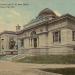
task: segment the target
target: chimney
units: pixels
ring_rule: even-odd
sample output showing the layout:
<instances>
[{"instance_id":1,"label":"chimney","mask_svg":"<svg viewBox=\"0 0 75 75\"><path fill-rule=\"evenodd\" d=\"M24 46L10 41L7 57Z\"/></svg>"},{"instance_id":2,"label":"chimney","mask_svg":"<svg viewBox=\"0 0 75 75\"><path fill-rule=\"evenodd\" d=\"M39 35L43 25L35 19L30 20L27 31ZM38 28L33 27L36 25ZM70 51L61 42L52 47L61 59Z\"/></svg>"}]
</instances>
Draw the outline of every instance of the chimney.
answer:
<instances>
[{"instance_id":1,"label":"chimney","mask_svg":"<svg viewBox=\"0 0 75 75\"><path fill-rule=\"evenodd\" d=\"M16 26L16 30L17 32L21 30L21 26L19 24Z\"/></svg>"}]
</instances>

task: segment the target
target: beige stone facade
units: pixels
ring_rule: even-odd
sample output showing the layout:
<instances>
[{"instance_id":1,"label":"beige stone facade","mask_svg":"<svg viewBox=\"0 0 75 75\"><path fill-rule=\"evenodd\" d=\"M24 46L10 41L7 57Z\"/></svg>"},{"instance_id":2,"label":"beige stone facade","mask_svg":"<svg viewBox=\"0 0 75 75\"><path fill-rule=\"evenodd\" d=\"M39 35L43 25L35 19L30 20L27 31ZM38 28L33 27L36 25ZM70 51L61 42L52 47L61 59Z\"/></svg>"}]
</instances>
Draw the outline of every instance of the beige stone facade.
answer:
<instances>
[{"instance_id":1,"label":"beige stone facade","mask_svg":"<svg viewBox=\"0 0 75 75\"><path fill-rule=\"evenodd\" d=\"M24 27L21 31L20 28L20 26L17 26L17 30L16 32L10 31L6 31L1 33L0 36L0 53L7 54L17 54L17 52L18 50L18 54L27 54L32 55L47 54L71 54L75 53L75 17L68 14L61 16L60 17L56 15L53 11L47 8L45 9L39 13L39 14L36 18L26 25Z\"/></svg>"}]
</instances>

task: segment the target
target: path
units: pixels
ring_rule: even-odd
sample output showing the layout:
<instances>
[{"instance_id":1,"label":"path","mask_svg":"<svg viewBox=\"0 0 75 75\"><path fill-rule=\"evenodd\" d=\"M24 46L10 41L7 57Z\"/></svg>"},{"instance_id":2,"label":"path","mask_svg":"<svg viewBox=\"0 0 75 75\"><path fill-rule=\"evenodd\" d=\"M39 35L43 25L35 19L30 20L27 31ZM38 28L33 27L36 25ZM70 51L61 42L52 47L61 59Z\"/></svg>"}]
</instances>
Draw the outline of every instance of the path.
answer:
<instances>
[{"instance_id":1,"label":"path","mask_svg":"<svg viewBox=\"0 0 75 75\"><path fill-rule=\"evenodd\" d=\"M75 65L71 64L70 65L56 64L33 64L23 63L19 63L6 61L0 61L0 75L59 75L57 74L51 73L47 73L39 70L40 67L40 69L45 68L58 68L71 67L75 67Z\"/></svg>"}]
</instances>

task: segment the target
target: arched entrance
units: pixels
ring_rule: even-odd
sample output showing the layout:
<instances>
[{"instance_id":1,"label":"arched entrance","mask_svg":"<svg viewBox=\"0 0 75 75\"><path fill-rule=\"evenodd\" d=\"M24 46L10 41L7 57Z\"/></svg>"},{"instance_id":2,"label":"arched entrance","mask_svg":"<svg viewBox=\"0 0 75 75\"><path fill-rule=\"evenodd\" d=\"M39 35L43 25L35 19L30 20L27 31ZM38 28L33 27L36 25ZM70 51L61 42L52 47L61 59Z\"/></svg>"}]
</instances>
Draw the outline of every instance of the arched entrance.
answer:
<instances>
[{"instance_id":1,"label":"arched entrance","mask_svg":"<svg viewBox=\"0 0 75 75\"><path fill-rule=\"evenodd\" d=\"M32 31L31 34L31 46L35 48L37 48L38 44L38 37L35 31Z\"/></svg>"},{"instance_id":2,"label":"arched entrance","mask_svg":"<svg viewBox=\"0 0 75 75\"><path fill-rule=\"evenodd\" d=\"M33 38L34 48L38 47L37 46L37 38Z\"/></svg>"}]
</instances>

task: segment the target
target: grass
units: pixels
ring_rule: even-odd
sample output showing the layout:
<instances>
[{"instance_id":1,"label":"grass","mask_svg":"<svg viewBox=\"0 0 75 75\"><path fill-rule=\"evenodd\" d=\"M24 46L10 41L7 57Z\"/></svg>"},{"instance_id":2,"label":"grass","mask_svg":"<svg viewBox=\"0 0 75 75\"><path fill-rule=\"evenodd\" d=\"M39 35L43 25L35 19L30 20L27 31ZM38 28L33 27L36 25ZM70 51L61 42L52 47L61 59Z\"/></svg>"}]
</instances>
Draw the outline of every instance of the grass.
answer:
<instances>
[{"instance_id":1,"label":"grass","mask_svg":"<svg viewBox=\"0 0 75 75\"><path fill-rule=\"evenodd\" d=\"M47 68L49 69L42 69L43 71L50 72L57 73L65 75L75 75L75 68L61 68L55 69L51 69Z\"/></svg>"},{"instance_id":2,"label":"grass","mask_svg":"<svg viewBox=\"0 0 75 75\"><path fill-rule=\"evenodd\" d=\"M0 55L0 59L5 56L6 55Z\"/></svg>"},{"instance_id":3,"label":"grass","mask_svg":"<svg viewBox=\"0 0 75 75\"><path fill-rule=\"evenodd\" d=\"M75 64L75 55L41 55L37 56L34 56L26 57L15 61L19 62L28 63L32 63L45 64Z\"/></svg>"}]
</instances>

